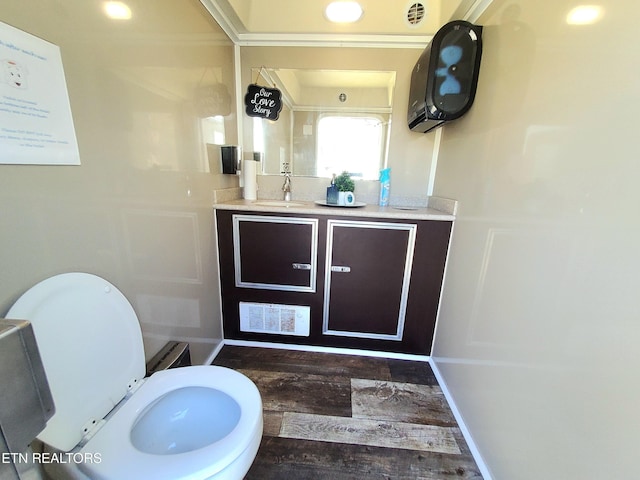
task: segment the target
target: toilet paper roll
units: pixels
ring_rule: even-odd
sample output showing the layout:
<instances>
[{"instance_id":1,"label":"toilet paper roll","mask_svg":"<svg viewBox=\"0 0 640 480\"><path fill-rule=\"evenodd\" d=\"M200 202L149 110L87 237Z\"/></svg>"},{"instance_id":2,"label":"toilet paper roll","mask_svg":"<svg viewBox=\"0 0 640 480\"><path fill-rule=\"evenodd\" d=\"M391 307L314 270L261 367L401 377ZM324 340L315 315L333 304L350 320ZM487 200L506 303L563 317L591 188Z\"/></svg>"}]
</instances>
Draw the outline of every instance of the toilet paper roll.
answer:
<instances>
[{"instance_id":1,"label":"toilet paper roll","mask_svg":"<svg viewBox=\"0 0 640 480\"><path fill-rule=\"evenodd\" d=\"M242 171L244 188L243 191L243 195L244 199L251 200L257 200L257 167L260 163L252 160L243 160L243 166Z\"/></svg>"}]
</instances>

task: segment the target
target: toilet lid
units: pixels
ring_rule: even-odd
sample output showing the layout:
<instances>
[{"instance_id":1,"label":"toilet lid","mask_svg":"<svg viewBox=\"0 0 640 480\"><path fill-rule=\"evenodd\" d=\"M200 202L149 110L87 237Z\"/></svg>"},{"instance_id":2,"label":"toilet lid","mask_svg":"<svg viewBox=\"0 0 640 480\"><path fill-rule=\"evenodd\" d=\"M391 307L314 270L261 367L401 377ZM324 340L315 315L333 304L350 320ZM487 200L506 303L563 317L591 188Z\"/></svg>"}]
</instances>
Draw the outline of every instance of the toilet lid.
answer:
<instances>
[{"instance_id":1,"label":"toilet lid","mask_svg":"<svg viewBox=\"0 0 640 480\"><path fill-rule=\"evenodd\" d=\"M68 273L52 277L39 283L24 293L7 313L6 318L27 320L31 322L54 401L56 411L38 438L49 445L67 452L79 443L86 429L91 427L93 421L99 422L125 395L130 384L141 379L145 373L144 351L139 323L133 308L121 292L112 284L97 276L84 273Z\"/></svg>"}]
</instances>

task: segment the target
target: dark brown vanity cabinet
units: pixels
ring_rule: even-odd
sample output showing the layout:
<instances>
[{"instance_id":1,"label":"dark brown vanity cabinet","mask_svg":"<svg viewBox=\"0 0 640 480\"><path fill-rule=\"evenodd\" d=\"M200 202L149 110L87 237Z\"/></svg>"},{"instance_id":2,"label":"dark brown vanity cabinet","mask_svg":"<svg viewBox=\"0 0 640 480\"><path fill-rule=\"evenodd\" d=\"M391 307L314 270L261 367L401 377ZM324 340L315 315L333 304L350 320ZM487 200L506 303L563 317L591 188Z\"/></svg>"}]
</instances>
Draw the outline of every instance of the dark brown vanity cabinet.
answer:
<instances>
[{"instance_id":1,"label":"dark brown vanity cabinet","mask_svg":"<svg viewBox=\"0 0 640 480\"><path fill-rule=\"evenodd\" d=\"M428 355L431 347L452 223L451 221L429 220L408 221L376 218L264 213L216 209L224 334L230 339L340 347Z\"/></svg>"}]
</instances>

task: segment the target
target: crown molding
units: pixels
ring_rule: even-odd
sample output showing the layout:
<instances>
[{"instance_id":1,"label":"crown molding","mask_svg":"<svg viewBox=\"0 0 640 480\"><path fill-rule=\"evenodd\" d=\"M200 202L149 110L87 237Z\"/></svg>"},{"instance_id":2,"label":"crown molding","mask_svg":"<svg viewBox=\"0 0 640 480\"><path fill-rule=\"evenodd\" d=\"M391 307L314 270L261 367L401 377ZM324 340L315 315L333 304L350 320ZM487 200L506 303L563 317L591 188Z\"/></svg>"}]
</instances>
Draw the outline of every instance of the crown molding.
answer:
<instances>
[{"instance_id":1,"label":"crown molding","mask_svg":"<svg viewBox=\"0 0 640 480\"><path fill-rule=\"evenodd\" d=\"M238 44L239 33L234 26L232 22L223 10L219 6L215 0L200 0L200 2L219 25L233 43Z\"/></svg>"},{"instance_id":2,"label":"crown molding","mask_svg":"<svg viewBox=\"0 0 640 480\"><path fill-rule=\"evenodd\" d=\"M245 33L237 35L237 44L241 46L284 46L307 47L351 47L374 48L409 48L424 49L433 37L429 35L419 36L403 35L375 35L345 34L278 34L268 33L262 34Z\"/></svg>"},{"instance_id":3,"label":"crown molding","mask_svg":"<svg viewBox=\"0 0 640 480\"><path fill-rule=\"evenodd\" d=\"M489 6L493 0L475 0L472 5L468 8L464 14L463 13L462 19L467 21L473 23L477 22L479 18Z\"/></svg>"},{"instance_id":4,"label":"crown molding","mask_svg":"<svg viewBox=\"0 0 640 480\"><path fill-rule=\"evenodd\" d=\"M241 32L234 26L234 22L219 5L217 0L199 0L236 46L278 46L301 47L347 47L423 49L432 39L434 35L387 35L365 34L306 34L266 33L253 33ZM464 0L454 16L470 22L476 22L481 15L492 2L492 0Z\"/></svg>"}]
</instances>

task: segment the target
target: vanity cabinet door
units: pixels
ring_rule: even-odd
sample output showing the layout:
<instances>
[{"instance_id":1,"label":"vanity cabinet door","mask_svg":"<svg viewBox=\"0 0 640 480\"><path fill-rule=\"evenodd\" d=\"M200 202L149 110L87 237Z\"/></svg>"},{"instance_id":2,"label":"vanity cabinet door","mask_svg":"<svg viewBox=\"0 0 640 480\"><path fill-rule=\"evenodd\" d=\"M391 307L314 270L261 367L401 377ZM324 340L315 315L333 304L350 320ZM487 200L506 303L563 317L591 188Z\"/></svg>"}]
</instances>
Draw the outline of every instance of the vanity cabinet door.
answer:
<instances>
[{"instance_id":1,"label":"vanity cabinet door","mask_svg":"<svg viewBox=\"0 0 640 480\"><path fill-rule=\"evenodd\" d=\"M340 220L329 220L327 224L327 244L323 334L368 339L402 341L416 237L417 225L401 223Z\"/></svg>"},{"instance_id":2,"label":"vanity cabinet door","mask_svg":"<svg viewBox=\"0 0 640 480\"><path fill-rule=\"evenodd\" d=\"M308 218L234 214L233 219L234 269L236 287L244 288L306 292L316 292L318 219Z\"/></svg>"}]
</instances>

